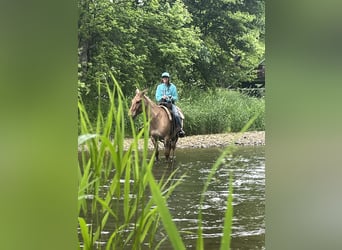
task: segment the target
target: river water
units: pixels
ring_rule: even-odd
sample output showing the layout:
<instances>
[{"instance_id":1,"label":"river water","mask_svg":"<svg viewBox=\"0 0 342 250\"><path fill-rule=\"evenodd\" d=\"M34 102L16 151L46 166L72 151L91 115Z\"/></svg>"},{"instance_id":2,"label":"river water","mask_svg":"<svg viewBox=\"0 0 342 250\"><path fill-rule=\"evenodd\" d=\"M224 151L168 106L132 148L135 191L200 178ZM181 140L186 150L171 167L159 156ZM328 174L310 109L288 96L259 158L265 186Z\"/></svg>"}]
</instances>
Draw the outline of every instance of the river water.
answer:
<instances>
[{"instance_id":1,"label":"river water","mask_svg":"<svg viewBox=\"0 0 342 250\"><path fill-rule=\"evenodd\" d=\"M207 190L202 208L202 220L204 244L204 249L212 250L220 249L220 244L224 222L229 185L229 175L233 174L233 220L231 244L231 250L265 249L265 146L243 146L238 148L232 155L227 155L217 171ZM222 152L222 149L216 148L207 148L203 149L177 149L173 169L178 169L174 179L176 180L185 174L185 178L181 184L177 186L168 200L167 203L173 219L177 227L180 232L187 250L196 249L199 204L202 191L208 176L213 165ZM173 170L166 166L163 156L160 162L155 163L153 170L154 175L157 180L171 172ZM164 241L160 248L161 250L169 250L173 249L170 242ZM161 231L160 238L164 238ZM148 249L143 246L142 249Z\"/></svg>"},{"instance_id":2,"label":"river water","mask_svg":"<svg viewBox=\"0 0 342 250\"><path fill-rule=\"evenodd\" d=\"M248 147L244 146L237 149L233 154L226 157L224 162L215 174L213 179L207 190L202 208L204 241L204 249L219 249L221 239L229 185L229 174L232 173L233 177L233 221L231 245L231 249L265 249L265 146ZM175 168L179 168L178 175L186 174L185 181L175 189L168 201L168 205L178 229L182 231L188 231L195 232L195 234L182 234L187 249L196 249L196 235L199 203L204 184L213 165L218 157L221 153L220 149L214 148L209 149L178 149L176 152ZM154 166L154 173L158 179L165 171L165 169L161 162ZM164 244L161 249L168 250L173 248L168 244Z\"/></svg>"}]
</instances>

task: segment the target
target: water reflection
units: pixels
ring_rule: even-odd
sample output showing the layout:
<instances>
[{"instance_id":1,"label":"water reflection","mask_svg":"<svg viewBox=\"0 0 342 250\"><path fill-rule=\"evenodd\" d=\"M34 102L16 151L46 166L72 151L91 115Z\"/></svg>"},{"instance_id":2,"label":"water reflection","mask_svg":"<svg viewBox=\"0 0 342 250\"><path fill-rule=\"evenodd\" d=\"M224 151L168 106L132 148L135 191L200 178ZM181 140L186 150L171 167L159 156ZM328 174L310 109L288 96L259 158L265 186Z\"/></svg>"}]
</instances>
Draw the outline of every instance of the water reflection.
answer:
<instances>
[{"instance_id":1,"label":"water reflection","mask_svg":"<svg viewBox=\"0 0 342 250\"><path fill-rule=\"evenodd\" d=\"M229 174L233 173L233 221L231 250L246 249L265 249L265 146L248 147L244 146L237 149L233 155L227 156L215 174L213 179L207 190L202 208L204 248L210 250L219 249L221 240L229 186ZM173 180L177 180L185 174L184 180L174 191L168 200L168 206L177 227L181 232L187 250L196 249L199 203L204 184L214 163L221 153L220 149L213 148L209 149L177 149L175 162L173 167L178 170ZM153 173L157 180L166 175L170 175L173 170L166 166L165 161L154 164ZM102 241L98 245L104 246L115 225L109 222L102 234ZM165 241L159 249L168 250L173 249L170 242ZM164 239L165 233L162 228L157 235L159 241ZM149 246L142 246L142 249L149 249ZM104 185L103 192L108 188Z\"/></svg>"},{"instance_id":2,"label":"water reflection","mask_svg":"<svg viewBox=\"0 0 342 250\"><path fill-rule=\"evenodd\" d=\"M233 199L234 216L233 221L231 249L264 249L265 225L265 155L263 146L257 147L241 147L235 152L233 156L227 156L222 165L215 174L214 178L205 194L205 201L202 207L203 223L202 221L205 244L205 249L219 249L222 233L226 204L228 193L229 173L233 173L234 181L233 186L234 190ZM185 180L181 185L177 187L167 203L178 228L184 232L182 235L185 240L187 249L196 249L196 236L198 213L200 197L204 184L213 164L221 153L219 149L183 149L178 151L177 149L175 167L179 169L178 176L186 174ZM155 166L154 171L157 178L165 173L165 168L160 164ZM161 249L172 249L167 243Z\"/></svg>"}]
</instances>

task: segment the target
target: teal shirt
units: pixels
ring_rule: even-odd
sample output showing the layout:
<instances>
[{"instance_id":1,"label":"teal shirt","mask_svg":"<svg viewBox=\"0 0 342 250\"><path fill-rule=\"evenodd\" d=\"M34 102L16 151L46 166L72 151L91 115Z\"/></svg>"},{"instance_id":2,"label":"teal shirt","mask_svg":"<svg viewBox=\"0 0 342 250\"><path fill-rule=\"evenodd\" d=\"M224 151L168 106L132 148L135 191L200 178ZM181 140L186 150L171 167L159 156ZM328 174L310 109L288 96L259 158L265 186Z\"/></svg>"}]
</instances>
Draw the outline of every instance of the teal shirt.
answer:
<instances>
[{"instance_id":1,"label":"teal shirt","mask_svg":"<svg viewBox=\"0 0 342 250\"><path fill-rule=\"evenodd\" d=\"M171 85L167 85L164 83L160 83L157 88L155 97L157 102L160 102L163 96L164 95L168 96L172 96L172 101L174 102L178 101L178 95L176 86L172 83L169 84Z\"/></svg>"}]
</instances>

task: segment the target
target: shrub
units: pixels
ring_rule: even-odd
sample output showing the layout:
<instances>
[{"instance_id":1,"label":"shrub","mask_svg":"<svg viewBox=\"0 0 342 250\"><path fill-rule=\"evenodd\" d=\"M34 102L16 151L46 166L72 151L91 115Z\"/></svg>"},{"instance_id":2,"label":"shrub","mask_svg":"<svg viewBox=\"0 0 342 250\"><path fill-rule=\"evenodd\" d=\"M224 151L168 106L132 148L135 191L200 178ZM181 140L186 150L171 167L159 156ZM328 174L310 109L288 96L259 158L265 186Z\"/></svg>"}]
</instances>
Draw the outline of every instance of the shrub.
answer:
<instances>
[{"instance_id":1,"label":"shrub","mask_svg":"<svg viewBox=\"0 0 342 250\"><path fill-rule=\"evenodd\" d=\"M264 117L265 103L263 98L250 97L236 91L221 89L215 89L217 90L205 91L198 91L192 92L187 96L183 97L179 104L185 116L185 129L188 135L205 134L229 132L239 132L249 120L257 114L257 117L255 121L249 129L250 130L265 130L265 121Z\"/></svg>"}]
</instances>

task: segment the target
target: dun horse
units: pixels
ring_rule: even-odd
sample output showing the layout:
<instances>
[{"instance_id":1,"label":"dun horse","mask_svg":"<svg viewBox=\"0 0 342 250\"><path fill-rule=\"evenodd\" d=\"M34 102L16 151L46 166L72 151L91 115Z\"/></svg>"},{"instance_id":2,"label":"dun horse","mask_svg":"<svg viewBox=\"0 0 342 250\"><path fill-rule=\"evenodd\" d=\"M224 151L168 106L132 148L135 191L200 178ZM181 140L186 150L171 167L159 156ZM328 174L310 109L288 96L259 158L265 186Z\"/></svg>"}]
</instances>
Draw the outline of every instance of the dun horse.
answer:
<instances>
[{"instance_id":1,"label":"dun horse","mask_svg":"<svg viewBox=\"0 0 342 250\"><path fill-rule=\"evenodd\" d=\"M139 114L143 113L143 107L145 107L145 113L148 117L146 118L150 119L150 134L156 153L156 160L159 161L158 142L160 141L164 143L165 152L165 156L166 160L169 160L171 148L173 151L173 156L178 139L178 135L176 132L174 119L172 118L171 114L166 107L158 105L149 99L145 94L147 90L141 91L137 88L135 97L132 100L131 106L129 112L133 119Z\"/></svg>"}]
</instances>

